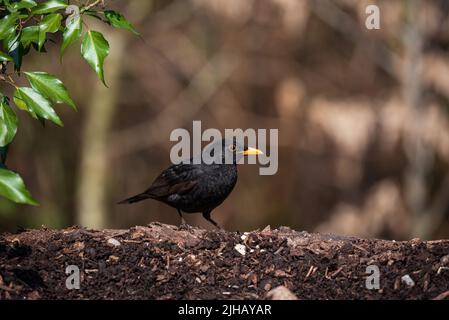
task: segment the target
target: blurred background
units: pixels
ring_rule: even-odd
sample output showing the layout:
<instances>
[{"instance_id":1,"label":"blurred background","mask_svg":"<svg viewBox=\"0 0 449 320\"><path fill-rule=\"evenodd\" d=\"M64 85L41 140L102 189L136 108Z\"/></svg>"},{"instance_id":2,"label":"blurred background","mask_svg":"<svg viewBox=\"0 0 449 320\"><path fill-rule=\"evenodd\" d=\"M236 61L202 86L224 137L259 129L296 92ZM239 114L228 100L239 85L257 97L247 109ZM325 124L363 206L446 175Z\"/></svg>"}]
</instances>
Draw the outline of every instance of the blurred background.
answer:
<instances>
[{"instance_id":1,"label":"blurred background","mask_svg":"<svg viewBox=\"0 0 449 320\"><path fill-rule=\"evenodd\" d=\"M449 238L449 2L444 0L365 1L361 0L188 0L166 1L132 0L126 1L106 1L107 6L122 11L142 36L100 25L95 19L86 20L91 29L103 31L112 51L105 64L106 89L79 55L79 45L70 47L62 64L58 62L58 45L47 44L47 54L32 53L23 70L49 71L64 81L78 107L78 113L62 105L58 110L66 126L62 129L49 124L44 128L26 114L20 113L20 129L10 149L7 167L20 172L33 196L42 204L38 207L20 206L0 198L0 231L14 231L19 226L30 228L42 226L60 228L76 224L92 228L126 228L155 221L178 225L179 219L175 209L151 200L128 206L116 205L117 201L143 191L170 162L170 131L181 127L191 130L193 120L202 120L202 128L279 128L279 170L275 176L260 176L256 165L239 166L239 182L230 197L213 212L213 218L228 230L247 231L266 227L289 226L294 229L390 239L407 239L417 237L425 239ZM380 7L380 30L367 30L365 7L374 3ZM210 229L200 214L185 216L189 223Z\"/></svg>"}]
</instances>

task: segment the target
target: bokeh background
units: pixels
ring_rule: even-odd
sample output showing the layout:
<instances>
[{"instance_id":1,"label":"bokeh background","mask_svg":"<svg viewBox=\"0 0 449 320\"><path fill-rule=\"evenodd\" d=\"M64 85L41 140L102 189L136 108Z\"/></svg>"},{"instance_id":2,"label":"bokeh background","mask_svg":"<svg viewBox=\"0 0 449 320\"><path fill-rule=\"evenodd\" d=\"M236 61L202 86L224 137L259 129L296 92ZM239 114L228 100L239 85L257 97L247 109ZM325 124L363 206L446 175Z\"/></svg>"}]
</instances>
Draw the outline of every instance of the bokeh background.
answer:
<instances>
[{"instance_id":1,"label":"bokeh background","mask_svg":"<svg viewBox=\"0 0 449 320\"><path fill-rule=\"evenodd\" d=\"M167 1L132 0L127 1L106 1L107 5L123 12L141 33L141 37L100 24L94 19L86 20L91 29L102 31L110 43L111 53L104 64L108 89L103 86L79 55L79 46L71 46L61 65L58 58L58 45L47 44L48 54L33 53L22 69L49 71L64 80L79 109L78 113L62 105L58 110L65 124L64 129L48 124L45 128L25 114L20 112L20 129L9 151L8 167L21 173L33 196L42 204L38 207L20 206L0 198L0 230L5 231L42 226L60 228L76 224L92 228L126 228L155 221L178 225L179 217L174 209L152 200L129 206L116 205L117 201L144 190L161 170L169 165L170 131L182 127L191 130L193 120L201 120L204 128L279 128L279 170L275 176L260 176L256 165L239 166L239 182L229 198L212 215L225 229L244 231L286 225L295 229L391 239L430 238L449 238L449 55L449 2L444 0L365 1L361 0L187 0ZM381 30L367 30L365 9L368 4L377 4L381 11ZM199 214L186 216L187 222L206 228L211 226Z\"/></svg>"}]
</instances>

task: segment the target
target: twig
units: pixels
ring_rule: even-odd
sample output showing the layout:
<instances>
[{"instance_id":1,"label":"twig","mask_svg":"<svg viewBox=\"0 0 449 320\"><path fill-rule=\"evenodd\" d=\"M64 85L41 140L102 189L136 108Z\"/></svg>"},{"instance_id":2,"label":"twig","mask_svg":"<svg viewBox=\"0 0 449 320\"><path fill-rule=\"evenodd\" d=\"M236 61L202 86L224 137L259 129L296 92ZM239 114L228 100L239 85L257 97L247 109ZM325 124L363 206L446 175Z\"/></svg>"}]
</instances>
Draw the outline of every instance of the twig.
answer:
<instances>
[{"instance_id":1,"label":"twig","mask_svg":"<svg viewBox=\"0 0 449 320\"><path fill-rule=\"evenodd\" d=\"M311 275L315 273L318 268L319 267L316 267L312 265L309 269L305 277L304 281L306 281Z\"/></svg>"},{"instance_id":2,"label":"twig","mask_svg":"<svg viewBox=\"0 0 449 320\"><path fill-rule=\"evenodd\" d=\"M97 0L95 1L89 5L88 5L85 7L81 9L81 13L82 13L89 10L94 7L98 5L101 2L103 2L103 0Z\"/></svg>"},{"instance_id":3,"label":"twig","mask_svg":"<svg viewBox=\"0 0 449 320\"><path fill-rule=\"evenodd\" d=\"M15 291L15 290L5 286L1 285L0 286L1 291L2 290L11 292Z\"/></svg>"},{"instance_id":4,"label":"twig","mask_svg":"<svg viewBox=\"0 0 449 320\"><path fill-rule=\"evenodd\" d=\"M446 291L433 298L432 300L443 300L448 297L449 297L449 290L447 291Z\"/></svg>"}]
</instances>

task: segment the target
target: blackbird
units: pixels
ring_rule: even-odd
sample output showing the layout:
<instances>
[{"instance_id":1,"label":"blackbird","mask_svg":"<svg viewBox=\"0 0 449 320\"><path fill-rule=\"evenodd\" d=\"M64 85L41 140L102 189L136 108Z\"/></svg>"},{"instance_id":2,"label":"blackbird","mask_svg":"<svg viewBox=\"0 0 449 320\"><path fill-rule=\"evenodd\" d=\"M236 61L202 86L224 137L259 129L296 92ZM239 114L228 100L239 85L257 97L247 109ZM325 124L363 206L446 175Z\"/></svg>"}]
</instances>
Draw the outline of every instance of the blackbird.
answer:
<instances>
[{"instance_id":1,"label":"blackbird","mask_svg":"<svg viewBox=\"0 0 449 320\"><path fill-rule=\"evenodd\" d=\"M233 189L237 181L237 164L240 159L246 155L255 155L262 154L262 151L249 147L245 148L233 139L225 139L215 143L204 151L214 162L209 164L199 160L199 164L195 164L194 158L201 159L201 154L190 159L189 163L182 163L173 165L164 170L154 181L150 187L143 192L139 194L119 202L119 204L129 203L129 204L148 199L155 199L176 208L181 219L181 225L187 225L181 213L192 213L201 212L204 218L218 228L221 228L211 217L212 210L218 206L226 199Z\"/></svg>"}]
</instances>

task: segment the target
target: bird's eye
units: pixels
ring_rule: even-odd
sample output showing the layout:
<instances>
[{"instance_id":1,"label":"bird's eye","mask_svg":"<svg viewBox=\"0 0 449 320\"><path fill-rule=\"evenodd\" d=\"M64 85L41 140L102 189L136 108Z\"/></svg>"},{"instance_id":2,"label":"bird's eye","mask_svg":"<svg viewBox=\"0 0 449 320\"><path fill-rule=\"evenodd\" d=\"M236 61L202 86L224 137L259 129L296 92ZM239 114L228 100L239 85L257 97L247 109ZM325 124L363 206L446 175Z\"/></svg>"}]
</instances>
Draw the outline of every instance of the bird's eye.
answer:
<instances>
[{"instance_id":1,"label":"bird's eye","mask_svg":"<svg viewBox=\"0 0 449 320\"><path fill-rule=\"evenodd\" d=\"M236 151L237 148L236 145L233 144L229 146L229 150L233 152Z\"/></svg>"}]
</instances>

